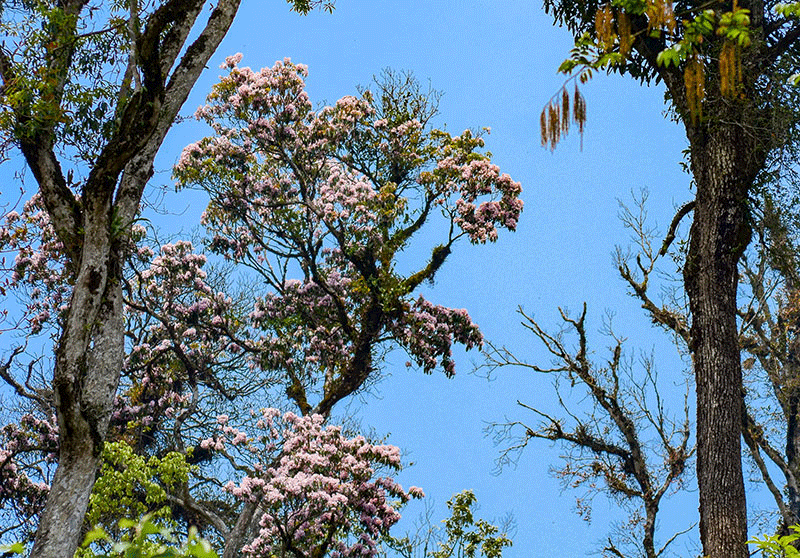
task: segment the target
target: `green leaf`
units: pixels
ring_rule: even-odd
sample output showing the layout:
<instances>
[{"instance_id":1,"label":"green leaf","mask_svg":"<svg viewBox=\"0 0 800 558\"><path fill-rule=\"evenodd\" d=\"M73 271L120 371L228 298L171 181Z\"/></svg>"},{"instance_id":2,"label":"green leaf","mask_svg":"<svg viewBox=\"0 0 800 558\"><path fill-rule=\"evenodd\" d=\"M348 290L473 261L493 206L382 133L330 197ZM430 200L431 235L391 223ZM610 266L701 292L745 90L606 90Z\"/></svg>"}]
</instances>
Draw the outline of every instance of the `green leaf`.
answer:
<instances>
[{"instance_id":1,"label":"green leaf","mask_svg":"<svg viewBox=\"0 0 800 558\"><path fill-rule=\"evenodd\" d=\"M25 551L25 546L21 543L18 542L10 545L0 545L0 554L14 553L19 554L23 554Z\"/></svg>"},{"instance_id":2,"label":"green leaf","mask_svg":"<svg viewBox=\"0 0 800 558\"><path fill-rule=\"evenodd\" d=\"M168 529L166 530L158 526L148 519L143 519L143 520L140 524L141 534L144 535L161 534L167 536L170 532Z\"/></svg>"},{"instance_id":3,"label":"green leaf","mask_svg":"<svg viewBox=\"0 0 800 558\"><path fill-rule=\"evenodd\" d=\"M100 540L109 540L109 536L103 528L97 525L95 528L88 532L82 544L83 547L87 547L94 542Z\"/></svg>"},{"instance_id":4,"label":"green leaf","mask_svg":"<svg viewBox=\"0 0 800 558\"><path fill-rule=\"evenodd\" d=\"M576 61L571 59L567 59L562 62L557 71L560 73L568 74L576 67L577 63Z\"/></svg>"}]
</instances>

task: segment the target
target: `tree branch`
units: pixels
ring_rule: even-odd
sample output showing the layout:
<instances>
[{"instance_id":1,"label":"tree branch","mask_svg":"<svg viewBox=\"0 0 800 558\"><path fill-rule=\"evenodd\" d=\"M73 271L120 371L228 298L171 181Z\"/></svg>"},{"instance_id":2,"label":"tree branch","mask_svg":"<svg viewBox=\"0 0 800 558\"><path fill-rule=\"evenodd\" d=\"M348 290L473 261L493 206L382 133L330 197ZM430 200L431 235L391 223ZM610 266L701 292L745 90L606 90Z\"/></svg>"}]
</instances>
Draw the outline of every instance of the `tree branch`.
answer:
<instances>
[{"instance_id":1,"label":"tree branch","mask_svg":"<svg viewBox=\"0 0 800 558\"><path fill-rule=\"evenodd\" d=\"M671 243L674 241L677 228L680 222L688 213L694 209L695 205L695 201L693 200L683 205L678 211L673 218L661 248L658 254L660 256L666 255Z\"/></svg>"}]
</instances>

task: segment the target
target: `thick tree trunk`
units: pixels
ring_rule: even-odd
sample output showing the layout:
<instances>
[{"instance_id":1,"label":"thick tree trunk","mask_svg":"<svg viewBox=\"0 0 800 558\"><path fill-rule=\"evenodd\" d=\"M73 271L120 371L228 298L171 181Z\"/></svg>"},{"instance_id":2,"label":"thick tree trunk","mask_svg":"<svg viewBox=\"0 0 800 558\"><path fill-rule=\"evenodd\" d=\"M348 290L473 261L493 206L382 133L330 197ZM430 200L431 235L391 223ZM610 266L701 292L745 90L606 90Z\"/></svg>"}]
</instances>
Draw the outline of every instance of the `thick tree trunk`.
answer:
<instances>
[{"instance_id":1,"label":"thick tree trunk","mask_svg":"<svg viewBox=\"0 0 800 558\"><path fill-rule=\"evenodd\" d=\"M135 45L138 50L137 65L145 87L132 93L120 110L122 122L98 156L82 190L80 200L69 190L54 152L52 130L42 130L39 136L19 141L21 149L36 178L51 221L74 267L75 283L56 354L53 384L59 431L59 463L31 553L34 558L70 558L79 544L83 521L101 454L124 357L124 321L121 284L126 239L137 215L143 190L153 171L153 160L190 90L229 29L241 0L223 0L217 2L199 36L189 45L184 44L205 4L204 0L165 0L146 22ZM86 2L76 0L76 14Z\"/></svg>"},{"instance_id":2,"label":"thick tree trunk","mask_svg":"<svg viewBox=\"0 0 800 558\"><path fill-rule=\"evenodd\" d=\"M751 157L754 150L738 126L717 124L692 137L692 164L697 191L689 249L684 275L692 319L691 338L697 393L697 471L700 507L700 531L704 554L709 558L747 558L747 516L741 457L741 431L744 405L737 322L738 261L750 239L747 193L754 177Z\"/></svg>"},{"instance_id":3,"label":"thick tree trunk","mask_svg":"<svg viewBox=\"0 0 800 558\"><path fill-rule=\"evenodd\" d=\"M100 459L123 359L123 320L120 263L121 251L112 238L111 205L109 201L87 212L86 237L80 269L57 350L53 384L59 430L59 464L51 488L31 556L70 557L79 543L84 516Z\"/></svg>"},{"instance_id":4,"label":"thick tree trunk","mask_svg":"<svg viewBox=\"0 0 800 558\"><path fill-rule=\"evenodd\" d=\"M74 444L69 452L61 451L59 465L52 483L46 509L41 518L36 540L32 553L33 556L53 556L70 557L80 543L81 529L89 498L95 478L96 470L99 460L93 456L94 449L91 444Z\"/></svg>"},{"instance_id":5,"label":"thick tree trunk","mask_svg":"<svg viewBox=\"0 0 800 558\"><path fill-rule=\"evenodd\" d=\"M236 558L240 556L242 547L253 538L253 534L258 532L259 522L263 513L259 509L257 503L247 501L244 505L233 528L226 535L222 558Z\"/></svg>"}]
</instances>

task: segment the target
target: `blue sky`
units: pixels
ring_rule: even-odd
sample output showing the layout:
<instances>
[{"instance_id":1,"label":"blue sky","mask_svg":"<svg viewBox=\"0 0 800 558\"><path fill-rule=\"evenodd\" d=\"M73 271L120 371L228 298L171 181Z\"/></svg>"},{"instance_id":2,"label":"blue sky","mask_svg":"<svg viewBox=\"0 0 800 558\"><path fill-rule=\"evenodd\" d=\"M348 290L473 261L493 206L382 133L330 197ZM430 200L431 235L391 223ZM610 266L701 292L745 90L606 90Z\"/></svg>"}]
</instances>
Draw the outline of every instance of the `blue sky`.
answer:
<instances>
[{"instance_id":1,"label":"blue sky","mask_svg":"<svg viewBox=\"0 0 800 558\"><path fill-rule=\"evenodd\" d=\"M618 220L619 200L630 200L631 190L650 189L649 211L655 225L667 226L676 206L690 199L689 178L678 165L685 142L682 129L664 117L663 91L658 87L644 88L626 78L599 76L582 89L588 103L588 124L582 148L575 132L553 153L539 145L539 112L564 81L555 71L571 46L569 32L556 28L537 3L517 1L338 0L335 13L292 14L282 2L245 2L234 26L183 110L188 115L199 105L220 72L216 67L228 54L244 53L242 64L258 68L285 57L309 65L308 87L312 100L333 102L387 67L411 72L444 93L436 125L457 133L466 128L492 127L486 143L500 168L522 183L525 209L516 234L502 234L497 244L476 247L463 243L453 253L427 296L439 304L466 308L490 341L510 348L532 362L547 365L550 359L519 324L518 305L553 330L559 328L557 306L578 309L584 300L589 303L591 335L600 359L608 341L597 333L604 310L614 310L617 333L629 338L630 353L655 351L661 376L670 385L683 379L683 365L666 338L653 329L616 274L611 258L615 245L627 245L629 236ZM494 475L498 450L484 433L486 423L514 419L536 421L515 403L519 399L548 411L557 411L550 378L523 371L504 370L492 383L469 373L479 354L459 354L457 376L452 380L405 370L401 356L389 366L390 377L378 386L377 393L352 406L367 426L389 435L388 441L400 446L415 464L400 476L404 485L420 485L434 503L434 520L445 518L444 502L456 491L474 489L484 518L498 519L512 512L517 525L514 547L506 552L507 557L583 556L599 547L616 512L601 495L596 500L591 525L574 514L575 492L564 491L548 471L562 452L546 442L530 445L516 467ZM663 506L663 536L692 524L698 514L693 494ZM205 132L195 124L186 124L173 129L160 155L160 168L168 170L183 146ZM691 535L673 548L678 555L692 555ZM423 509L420 505L408 508L406 529ZM190 207L185 225L191 227L190 217L203 207ZM178 204L194 204L193 197L174 198Z\"/></svg>"}]
</instances>

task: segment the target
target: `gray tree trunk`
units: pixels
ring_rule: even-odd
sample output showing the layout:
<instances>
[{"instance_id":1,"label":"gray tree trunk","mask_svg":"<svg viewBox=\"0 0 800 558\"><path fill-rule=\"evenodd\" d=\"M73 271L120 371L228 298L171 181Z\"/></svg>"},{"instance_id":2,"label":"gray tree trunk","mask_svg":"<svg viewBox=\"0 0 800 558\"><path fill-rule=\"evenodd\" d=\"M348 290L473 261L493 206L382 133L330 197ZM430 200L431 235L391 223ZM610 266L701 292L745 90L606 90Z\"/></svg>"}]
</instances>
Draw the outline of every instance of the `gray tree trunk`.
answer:
<instances>
[{"instance_id":1,"label":"gray tree trunk","mask_svg":"<svg viewBox=\"0 0 800 558\"><path fill-rule=\"evenodd\" d=\"M123 116L92 167L78 199L68 187L55 154L53 129L46 127L19 138L19 146L38 183L43 203L71 264L75 282L56 352L53 386L60 437L59 462L30 556L40 558L71 558L80 542L83 521L97 470L123 362L124 324L121 284L127 242L145 186L152 175L154 158L187 95L230 27L241 0L220 0L213 9L206 24L192 44L184 44L205 4L203 0L165 0L146 20L132 47L135 51L129 71L139 73L143 87L129 91L117 113ZM11 54L0 48L0 74L5 84L13 80ZM86 0L65 0L65 9L80 15ZM71 61L69 54L55 66L67 80ZM17 113L18 121L35 121L36 114Z\"/></svg>"},{"instance_id":2,"label":"gray tree trunk","mask_svg":"<svg viewBox=\"0 0 800 558\"><path fill-rule=\"evenodd\" d=\"M746 119L739 113L706 125L690 134L692 166L697 192L684 278L691 311L690 343L693 356L697 395L697 472L700 512L700 532L704 553L709 558L747 558L747 515L741 456L741 434L744 421L744 402L737 320L738 262L750 239L748 192L763 162L755 140L742 129Z\"/></svg>"}]
</instances>

